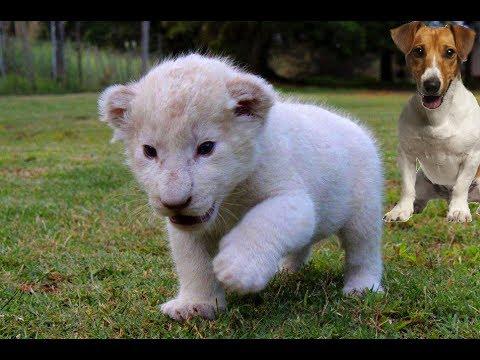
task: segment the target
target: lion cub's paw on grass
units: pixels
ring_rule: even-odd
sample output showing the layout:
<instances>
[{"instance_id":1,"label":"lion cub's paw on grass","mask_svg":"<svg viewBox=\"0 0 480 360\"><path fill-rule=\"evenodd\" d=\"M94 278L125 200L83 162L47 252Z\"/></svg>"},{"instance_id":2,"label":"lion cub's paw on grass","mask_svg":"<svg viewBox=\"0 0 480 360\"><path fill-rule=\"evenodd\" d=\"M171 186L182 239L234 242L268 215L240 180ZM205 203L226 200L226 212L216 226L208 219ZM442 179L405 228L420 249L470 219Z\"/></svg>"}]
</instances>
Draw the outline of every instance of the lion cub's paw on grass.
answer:
<instances>
[{"instance_id":1,"label":"lion cub's paw on grass","mask_svg":"<svg viewBox=\"0 0 480 360\"><path fill-rule=\"evenodd\" d=\"M342 290L343 294L347 296L358 295L362 295L369 291L377 293L383 293L384 290L379 281L367 275L365 276L356 276L350 279L344 286Z\"/></svg>"},{"instance_id":2,"label":"lion cub's paw on grass","mask_svg":"<svg viewBox=\"0 0 480 360\"><path fill-rule=\"evenodd\" d=\"M215 303L205 302L199 301L197 302L189 300L180 299L176 298L178 299L173 299L161 305L160 308L161 312L166 315L173 319L181 322L186 321L195 317L203 317L201 318L212 320L216 318L217 313L224 310L226 306L219 306Z\"/></svg>"}]
</instances>

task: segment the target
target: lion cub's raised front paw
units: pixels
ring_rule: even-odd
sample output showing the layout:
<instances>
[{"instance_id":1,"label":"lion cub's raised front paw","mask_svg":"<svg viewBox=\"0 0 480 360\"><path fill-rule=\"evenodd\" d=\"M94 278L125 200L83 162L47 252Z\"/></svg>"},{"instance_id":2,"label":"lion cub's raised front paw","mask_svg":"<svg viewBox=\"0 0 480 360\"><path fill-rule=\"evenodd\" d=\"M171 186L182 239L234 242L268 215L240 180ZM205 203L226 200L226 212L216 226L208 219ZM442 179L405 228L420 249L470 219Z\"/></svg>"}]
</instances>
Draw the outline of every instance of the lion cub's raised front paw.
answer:
<instances>
[{"instance_id":1,"label":"lion cub's raised front paw","mask_svg":"<svg viewBox=\"0 0 480 360\"><path fill-rule=\"evenodd\" d=\"M392 222L397 221L404 222L408 220L411 216L413 213L413 206L408 207L406 206L402 206L396 205L390 212L386 213L383 219L386 222Z\"/></svg>"},{"instance_id":2,"label":"lion cub's raised front paw","mask_svg":"<svg viewBox=\"0 0 480 360\"><path fill-rule=\"evenodd\" d=\"M217 308L217 303L189 301L182 299L173 299L165 303L160 306L160 310L166 315L177 321L184 321L190 319L194 317L199 316L203 318L213 320L216 316L217 312L223 310L224 308L223 304Z\"/></svg>"},{"instance_id":3,"label":"lion cub's raised front paw","mask_svg":"<svg viewBox=\"0 0 480 360\"><path fill-rule=\"evenodd\" d=\"M458 222L462 223L467 222L471 222L472 218L469 207L467 206L463 206L461 207L451 206L447 214L447 221L452 222Z\"/></svg>"},{"instance_id":4,"label":"lion cub's raised front paw","mask_svg":"<svg viewBox=\"0 0 480 360\"><path fill-rule=\"evenodd\" d=\"M242 254L242 250L238 250L233 247L230 247L221 251L215 258L213 262L213 268L217 279L221 282L225 289L243 294L257 292L265 288L268 282L278 269L277 264L273 259L271 264L267 261L262 261L261 257L257 257L253 254Z\"/></svg>"}]
</instances>

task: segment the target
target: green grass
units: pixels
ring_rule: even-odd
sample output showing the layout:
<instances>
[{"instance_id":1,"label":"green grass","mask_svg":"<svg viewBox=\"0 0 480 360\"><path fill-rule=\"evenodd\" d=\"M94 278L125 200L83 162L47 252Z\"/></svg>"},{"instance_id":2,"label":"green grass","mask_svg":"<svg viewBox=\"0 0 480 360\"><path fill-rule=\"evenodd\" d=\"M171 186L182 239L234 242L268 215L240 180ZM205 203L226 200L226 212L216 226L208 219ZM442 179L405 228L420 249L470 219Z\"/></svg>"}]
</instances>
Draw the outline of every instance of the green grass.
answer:
<instances>
[{"instance_id":1,"label":"green grass","mask_svg":"<svg viewBox=\"0 0 480 360\"><path fill-rule=\"evenodd\" d=\"M161 221L150 219L144 206L145 200L123 162L121 144L109 145L110 129L96 119L96 94L78 94L58 96L2 97L0 104L0 338L75 338L140 337L171 338L426 338L480 337L480 224L478 215L469 225L446 223L446 202L431 202L423 214L414 216L408 223L385 226L384 240L386 293L382 295L368 294L362 298L349 298L341 296L343 255L335 238L315 250L312 261L300 274L277 276L262 293L246 297L228 295L229 310L214 321L193 320L182 325L162 316L156 306L175 295L177 283ZM327 103L349 111L369 125L377 136L385 162L386 184L385 209L390 208L399 196L399 173L395 164L397 138L395 129L398 115L407 98L407 93L305 89L290 89L297 96Z\"/></svg>"}]
</instances>

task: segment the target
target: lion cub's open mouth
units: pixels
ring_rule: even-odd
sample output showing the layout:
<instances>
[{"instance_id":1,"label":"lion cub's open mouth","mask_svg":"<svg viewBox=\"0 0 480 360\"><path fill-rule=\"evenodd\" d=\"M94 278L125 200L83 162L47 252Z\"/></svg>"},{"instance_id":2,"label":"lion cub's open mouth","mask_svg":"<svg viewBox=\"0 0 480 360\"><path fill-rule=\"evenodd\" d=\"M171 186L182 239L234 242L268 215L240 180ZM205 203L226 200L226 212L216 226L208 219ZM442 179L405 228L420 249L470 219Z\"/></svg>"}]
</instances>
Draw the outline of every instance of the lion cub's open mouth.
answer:
<instances>
[{"instance_id":1,"label":"lion cub's open mouth","mask_svg":"<svg viewBox=\"0 0 480 360\"><path fill-rule=\"evenodd\" d=\"M176 215L169 217L170 220L173 224L185 226L190 226L202 223L208 222L212 216L214 212L215 208L215 202L210 209L203 215L199 216L177 215Z\"/></svg>"},{"instance_id":2,"label":"lion cub's open mouth","mask_svg":"<svg viewBox=\"0 0 480 360\"><path fill-rule=\"evenodd\" d=\"M423 106L429 109L435 109L439 107L442 103L443 99L443 96L427 96L423 95L422 98L422 102Z\"/></svg>"}]
</instances>

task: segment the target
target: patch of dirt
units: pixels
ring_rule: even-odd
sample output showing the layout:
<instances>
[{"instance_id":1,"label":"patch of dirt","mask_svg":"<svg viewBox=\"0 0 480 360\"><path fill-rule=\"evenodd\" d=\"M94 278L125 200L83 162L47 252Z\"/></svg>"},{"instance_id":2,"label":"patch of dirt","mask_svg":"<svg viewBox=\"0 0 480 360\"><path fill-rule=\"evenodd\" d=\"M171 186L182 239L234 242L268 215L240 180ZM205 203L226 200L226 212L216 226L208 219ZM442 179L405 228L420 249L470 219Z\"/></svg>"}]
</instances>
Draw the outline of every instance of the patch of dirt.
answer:
<instances>
[{"instance_id":1,"label":"patch of dirt","mask_svg":"<svg viewBox=\"0 0 480 360\"><path fill-rule=\"evenodd\" d=\"M14 137L15 140L21 140L27 138L28 134L27 133L23 131L19 131L18 133L17 131Z\"/></svg>"},{"instance_id":2,"label":"patch of dirt","mask_svg":"<svg viewBox=\"0 0 480 360\"><path fill-rule=\"evenodd\" d=\"M79 162L92 161L97 159L97 157L91 154L85 154L83 155L79 155L69 158L73 161Z\"/></svg>"},{"instance_id":3,"label":"patch of dirt","mask_svg":"<svg viewBox=\"0 0 480 360\"><path fill-rule=\"evenodd\" d=\"M400 185L400 180L394 179L387 179L385 182L387 186L387 187L391 188L389 187L395 187L399 185Z\"/></svg>"},{"instance_id":4,"label":"patch of dirt","mask_svg":"<svg viewBox=\"0 0 480 360\"><path fill-rule=\"evenodd\" d=\"M42 284L40 288L41 292L48 293L54 292L58 291L59 288L58 287L56 284Z\"/></svg>"},{"instance_id":5,"label":"patch of dirt","mask_svg":"<svg viewBox=\"0 0 480 360\"><path fill-rule=\"evenodd\" d=\"M27 283L23 283L19 286L19 290L25 293L34 293L34 286L36 285Z\"/></svg>"},{"instance_id":6,"label":"patch of dirt","mask_svg":"<svg viewBox=\"0 0 480 360\"><path fill-rule=\"evenodd\" d=\"M78 120L86 120L90 119L90 117L85 115L78 115L73 117L75 118L73 119Z\"/></svg>"},{"instance_id":7,"label":"patch of dirt","mask_svg":"<svg viewBox=\"0 0 480 360\"><path fill-rule=\"evenodd\" d=\"M19 286L19 290L25 293L32 294L36 292L48 293L52 293L56 292L60 290L60 284L66 281L68 281L68 277L63 275L58 272L50 272L47 276L44 282L35 284L29 283L23 283Z\"/></svg>"},{"instance_id":8,"label":"patch of dirt","mask_svg":"<svg viewBox=\"0 0 480 360\"><path fill-rule=\"evenodd\" d=\"M35 168L8 168L0 169L0 175L12 175L16 177L24 179L37 178L47 173L48 169L49 168L43 167L39 167Z\"/></svg>"}]
</instances>

